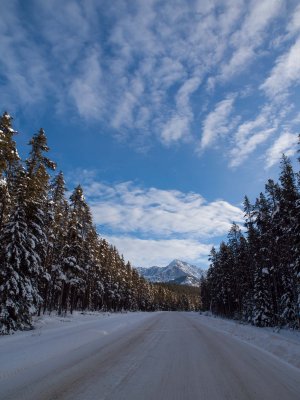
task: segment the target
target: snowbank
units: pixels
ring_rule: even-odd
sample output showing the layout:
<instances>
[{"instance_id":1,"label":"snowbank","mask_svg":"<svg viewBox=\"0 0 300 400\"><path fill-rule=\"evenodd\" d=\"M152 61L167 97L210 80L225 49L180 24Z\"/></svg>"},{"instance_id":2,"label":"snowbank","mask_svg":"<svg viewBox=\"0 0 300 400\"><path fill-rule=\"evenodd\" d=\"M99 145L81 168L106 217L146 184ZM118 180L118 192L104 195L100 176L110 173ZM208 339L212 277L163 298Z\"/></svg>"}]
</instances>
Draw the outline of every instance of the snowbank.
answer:
<instances>
[{"instance_id":1,"label":"snowbank","mask_svg":"<svg viewBox=\"0 0 300 400\"><path fill-rule=\"evenodd\" d=\"M262 328L242 324L238 322L215 317L203 314L200 314L201 323L206 325L211 328L227 334L235 338L249 343L254 346L264 350L300 369L300 332L288 329Z\"/></svg>"}]
</instances>

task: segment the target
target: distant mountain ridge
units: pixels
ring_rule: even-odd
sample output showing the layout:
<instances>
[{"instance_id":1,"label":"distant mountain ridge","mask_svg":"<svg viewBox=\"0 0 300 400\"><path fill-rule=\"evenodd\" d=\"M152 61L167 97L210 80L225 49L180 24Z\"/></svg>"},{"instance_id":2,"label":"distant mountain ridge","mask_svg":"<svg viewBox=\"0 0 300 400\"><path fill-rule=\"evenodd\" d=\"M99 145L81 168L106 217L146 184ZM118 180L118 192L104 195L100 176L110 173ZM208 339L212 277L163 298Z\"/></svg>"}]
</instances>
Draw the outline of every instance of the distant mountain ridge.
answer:
<instances>
[{"instance_id":1,"label":"distant mountain ridge","mask_svg":"<svg viewBox=\"0 0 300 400\"><path fill-rule=\"evenodd\" d=\"M151 282L165 282L181 284L181 285L198 286L201 278L205 273L202 269L181 260L175 259L170 264L164 267L153 266L149 268L137 268L137 270L141 276Z\"/></svg>"}]
</instances>

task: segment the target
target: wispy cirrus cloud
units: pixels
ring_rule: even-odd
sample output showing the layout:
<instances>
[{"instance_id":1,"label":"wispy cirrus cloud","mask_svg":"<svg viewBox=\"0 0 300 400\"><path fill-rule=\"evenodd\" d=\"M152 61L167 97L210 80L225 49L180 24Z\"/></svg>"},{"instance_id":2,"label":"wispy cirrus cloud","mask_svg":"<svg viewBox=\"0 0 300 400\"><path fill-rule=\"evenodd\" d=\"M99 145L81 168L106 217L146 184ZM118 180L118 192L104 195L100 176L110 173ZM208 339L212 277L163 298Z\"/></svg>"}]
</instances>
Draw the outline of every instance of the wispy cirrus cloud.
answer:
<instances>
[{"instance_id":1,"label":"wispy cirrus cloud","mask_svg":"<svg viewBox=\"0 0 300 400\"><path fill-rule=\"evenodd\" d=\"M103 115L105 106L102 96L102 84L104 79L103 74L99 60L99 54L95 48L80 65L80 73L73 81L70 86L70 94L76 105L79 114L85 118L93 118L94 115Z\"/></svg>"},{"instance_id":2,"label":"wispy cirrus cloud","mask_svg":"<svg viewBox=\"0 0 300 400\"><path fill-rule=\"evenodd\" d=\"M287 35L284 39L288 39L300 33L300 4L298 4L295 8L287 25Z\"/></svg>"},{"instance_id":3,"label":"wispy cirrus cloud","mask_svg":"<svg viewBox=\"0 0 300 400\"><path fill-rule=\"evenodd\" d=\"M267 150L266 155L266 168L270 168L275 164L279 162L283 154L289 157L293 156L297 151L298 135L294 133L287 132L283 132L275 141L271 147Z\"/></svg>"},{"instance_id":4,"label":"wispy cirrus cloud","mask_svg":"<svg viewBox=\"0 0 300 400\"><path fill-rule=\"evenodd\" d=\"M1 57L0 66L0 70L2 78L1 84L2 102L7 106L15 103L30 108L43 99L43 96L46 90L52 92L54 86L51 82L49 75L49 71L44 60L45 53L39 49L38 45L31 40L32 38L24 23L20 19L20 13L16 11L18 1L12 1L2 6L2 16L0 24L1 53L7 56Z\"/></svg>"},{"instance_id":5,"label":"wispy cirrus cloud","mask_svg":"<svg viewBox=\"0 0 300 400\"><path fill-rule=\"evenodd\" d=\"M232 114L235 96L231 95L226 99L216 104L215 109L207 115L203 123L203 131L200 146L202 150L213 145L219 136L223 136L227 134L231 129L231 123L229 118Z\"/></svg>"},{"instance_id":6,"label":"wispy cirrus cloud","mask_svg":"<svg viewBox=\"0 0 300 400\"><path fill-rule=\"evenodd\" d=\"M274 67L271 72L269 76L265 81L260 87L260 89L264 90L268 96L273 99L277 96L284 94L288 94L288 89L293 85L299 85L300 73L300 36L293 45L289 49L286 53L282 55L277 59Z\"/></svg>"},{"instance_id":7,"label":"wispy cirrus cloud","mask_svg":"<svg viewBox=\"0 0 300 400\"><path fill-rule=\"evenodd\" d=\"M51 0L44 2L29 0L24 8L19 0L5 1L0 22L1 52L6 55L0 59L2 98L7 107L26 107L33 112L51 99L52 106L59 114L74 113L83 125L90 121L105 125L109 134L130 138L130 144L140 146L143 140L157 141L166 146L186 142L199 149L199 127L203 127L199 155L212 146L217 138L223 138L222 146L231 154L241 150L234 138L235 124L245 125L257 118L257 110L253 105L259 96L259 108L264 109L271 102L279 102L293 95L300 76L299 5L297 1L269 0L187 1L164 2L160 0L138 1L116 0L111 6L95 0L66 2ZM280 132L270 134L270 128L267 123L259 132L247 134L248 151L242 149L243 155L236 165L241 165L249 154L253 153L273 136L275 141ZM240 113L238 105L244 87L251 87L253 93L244 98L244 106L253 109L252 115ZM283 118L277 126L287 124Z\"/></svg>"},{"instance_id":8,"label":"wispy cirrus cloud","mask_svg":"<svg viewBox=\"0 0 300 400\"><path fill-rule=\"evenodd\" d=\"M284 0L253 0L248 3L248 10L239 28L232 33L230 39L230 46L232 46L233 50L228 62L223 64L219 75L221 80L228 80L238 73L240 73L246 69L258 56L257 51L263 44L268 34L268 29L270 25L280 14L284 7Z\"/></svg>"},{"instance_id":9,"label":"wispy cirrus cloud","mask_svg":"<svg viewBox=\"0 0 300 400\"><path fill-rule=\"evenodd\" d=\"M263 107L255 118L241 123L234 132L233 138L232 138L234 145L229 153L229 166L233 168L237 167L243 163L256 149L259 145L272 146L271 142L275 145L282 134L282 130L290 129L290 133L291 135L297 125L297 119L298 117L293 105L287 102L275 103L270 103ZM276 163L275 158L270 166L268 160L270 155L266 154L261 156L266 162L265 167L268 168ZM290 151L288 155L294 155Z\"/></svg>"},{"instance_id":10,"label":"wispy cirrus cloud","mask_svg":"<svg viewBox=\"0 0 300 400\"><path fill-rule=\"evenodd\" d=\"M230 152L230 166L235 167L239 166L256 148L260 144L264 143L268 139L272 133L276 132L278 126L278 122L274 114L274 110L270 106L266 106L258 115L255 119L244 122L238 126L236 132L234 136L234 146Z\"/></svg>"},{"instance_id":11,"label":"wispy cirrus cloud","mask_svg":"<svg viewBox=\"0 0 300 400\"><path fill-rule=\"evenodd\" d=\"M176 98L176 111L169 121L166 122L163 128L161 135L163 142L169 144L174 141L177 141L183 137L188 137L190 134L190 124L193 120L194 116L190 103L190 97L198 88L202 80L198 77L192 77L194 78L187 79L181 86L177 93Z\"/></svg>"}]
</instances>

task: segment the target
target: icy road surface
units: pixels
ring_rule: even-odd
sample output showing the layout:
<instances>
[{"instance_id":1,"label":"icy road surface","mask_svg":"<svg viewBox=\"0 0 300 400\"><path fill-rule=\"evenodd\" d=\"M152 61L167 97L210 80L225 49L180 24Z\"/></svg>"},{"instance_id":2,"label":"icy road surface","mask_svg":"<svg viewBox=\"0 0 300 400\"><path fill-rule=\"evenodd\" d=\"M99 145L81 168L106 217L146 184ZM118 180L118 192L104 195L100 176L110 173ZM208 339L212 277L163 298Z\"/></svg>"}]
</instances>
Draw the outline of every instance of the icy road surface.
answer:
<instances>
[{"instance_id":1,"label":"icy road surface","mask_svg":"<svg viewBox=\"0 0 300 400\"><path fill-rule=\"evenodd\" d=\"M66 323L47 329L43 329L0 338L0 400L59 400L98 400L102 399L119 400L221 400L231 399L242 400L247 399L260 400L300 400L300 370L259 349L241 341L219 330L214 329L201 321L201 316L195 313L160 312L162 313L135 313L105 317L92 317L74 325Z\"/></svg>"}]
</instances>

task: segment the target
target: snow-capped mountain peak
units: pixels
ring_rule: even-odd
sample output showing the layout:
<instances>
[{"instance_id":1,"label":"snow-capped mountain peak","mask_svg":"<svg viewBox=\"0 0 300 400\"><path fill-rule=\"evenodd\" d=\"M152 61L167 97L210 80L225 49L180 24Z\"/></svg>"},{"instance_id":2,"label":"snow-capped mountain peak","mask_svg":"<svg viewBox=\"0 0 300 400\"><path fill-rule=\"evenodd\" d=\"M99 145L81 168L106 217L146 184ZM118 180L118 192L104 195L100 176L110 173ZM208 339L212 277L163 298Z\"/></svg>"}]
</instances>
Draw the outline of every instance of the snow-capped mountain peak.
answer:
<instances>
[{"instance_id":1,"label":"snow-capped mountain peak","mask_svg":"<svg viewBox=\"0 0 300 400\"><path fill-rule=\"evenodd\" d=\"M148 268L137 268L139 274L148 280L152 282L171 282L186 285L195 286L199 285L200 278L204 275L204 271L197 267L181 260L175 259L169 264L165 267L159 267L155 266Z\"/></svg>"}]
</instances>

